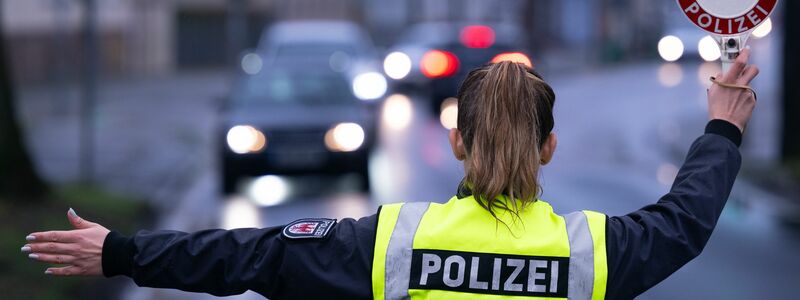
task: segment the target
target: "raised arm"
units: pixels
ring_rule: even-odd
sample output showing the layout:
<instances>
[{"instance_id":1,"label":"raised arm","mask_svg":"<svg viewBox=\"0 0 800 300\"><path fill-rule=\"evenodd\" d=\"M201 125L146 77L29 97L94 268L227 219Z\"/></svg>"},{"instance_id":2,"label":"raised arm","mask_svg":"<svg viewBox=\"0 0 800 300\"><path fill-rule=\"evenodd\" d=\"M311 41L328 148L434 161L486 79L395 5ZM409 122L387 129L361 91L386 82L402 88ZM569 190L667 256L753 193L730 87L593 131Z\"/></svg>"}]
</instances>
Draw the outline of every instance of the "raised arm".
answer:
<instances>
[{"instance_id":1,"label":"raised arm","mask_svg":"<svg viewBox=\"0 0 800 300\"><path fill-rule=\"evenodd\" d=\"M755 98L749 89L726 87L716 84L708 91L709 115L711 120L706 127L705 133L694 142L668 194L664 195L657 203L623 216L610 217L607 222L607 248L609 271L607 299L632 299L663 280L701 253L711 235L730 193L741 164L741 157L738 149L743 132L755 106ZM724 77L716 76L726 85L747 86L759 71L756 67L746 65L750 50L744 50L728 73Z\"/></svg>"}]
</instances>

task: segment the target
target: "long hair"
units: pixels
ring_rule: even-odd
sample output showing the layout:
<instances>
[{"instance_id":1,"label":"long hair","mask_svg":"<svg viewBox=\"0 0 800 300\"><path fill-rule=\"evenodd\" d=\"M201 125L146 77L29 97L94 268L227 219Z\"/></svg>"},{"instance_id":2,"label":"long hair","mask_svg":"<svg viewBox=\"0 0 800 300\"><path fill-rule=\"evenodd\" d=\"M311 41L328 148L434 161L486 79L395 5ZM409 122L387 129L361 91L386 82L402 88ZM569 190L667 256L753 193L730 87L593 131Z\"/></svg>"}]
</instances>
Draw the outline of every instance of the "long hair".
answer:
<instances>
[{"instance_id":1,"label":"long hair","mask_svg":"<svg viewBox=\"0 0 800 300\"><path fill-rule=\"evenodd\" d=\"M520 210L537 199L541 190L538 180L538 174L541 163L540 150L554 125L553 110L555 95L551 87L536 73L522 64L510 62L502 62L484 66L470 72L458 92L458 125L467 154L465 161L465 182L471 190L476 200L496 218L496 209L509 211L518 217ZM498 196L505 196L510 201L499 201Z\"/></svg>"}]
</instances>

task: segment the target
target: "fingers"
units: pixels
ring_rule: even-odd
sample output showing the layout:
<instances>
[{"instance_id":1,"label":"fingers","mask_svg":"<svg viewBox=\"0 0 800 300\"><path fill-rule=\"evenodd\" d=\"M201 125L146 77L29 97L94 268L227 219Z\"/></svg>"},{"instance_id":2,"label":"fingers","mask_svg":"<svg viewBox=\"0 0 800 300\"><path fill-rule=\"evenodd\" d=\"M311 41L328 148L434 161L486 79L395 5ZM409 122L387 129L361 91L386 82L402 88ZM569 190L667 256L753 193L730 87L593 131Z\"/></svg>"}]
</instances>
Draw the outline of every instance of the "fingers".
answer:
<instances>
[{"instance_id":1,"label":"fingers","mask_svg":"<svg viewBox=\"0 0 800 300\"><path fill-rule=\"evenodd\" d=\"M49 268L45 270L45 274L56 276L76 276L87 275L86 270L77 266L68 266L64 267L54 268Z\"/></svg>"},{"instance_id":2,"label":"fingers","mask_svg":"<svg viewBox=\"0 0 800 300\"><path fill-rule=\"evenodd\" d=\"M41 232L33 233L27 236L26 240L32 243L52 242L61 243L70 243L76 241L76 237L73 232L69 231L48 231L46 232Z\"/></svg>"},{"instance_id":3,"label":"fingers","mask_svg":"<svg viewBox=\"0 0 800 300\"><path fill-rule=\"evenodd\" d=\"M36 253L59 254L68 254L73 252L77 249L76 244L71 244L51 242L45 242L41 243L37 243L27 244L22 247L22 252L31 253Z\"/></svg>"},{"instance_id":4,"label":"fingers","mask_svg":"<svg viewBox=\"0 0 800 300\"><path fill-rule=\"evenodd\" d=\"M48 263L59 264L69 264L73 263L77 260L74 256L61 254L51 254L35 253L31 253L28 257L35 260Z\"/></svg>"},{"instance_id":5,"label":"fingers","mask_svg":"<svg viewBox=\"0 0 800 300\"><path fill-rule=\"evenodd\" d=\"M750 49L743 49L738 56L731 67L721 80L727 83L732 83L736 82L740 75L747 65L749 59L750 53Z\"/></svg>"},{"instance_id":6,"label":"fingers","mask_svg":"<svg viewBox=\"0 0 800 300\"><path fill-rule=\"evenodd\" d=\"M749 85L749 84L759 73L760 72L757 66L753 65L750 65L746 66L741 75L737 80L736 83L742 85Z\"/></svg>"},{"instance_id":7,"label":"fingers","mask_svg":"<svg viewBox=\"0 0 800 300\"><path fill-rule=\"evenodd\" d=\"M77 229L83 229L96 225L96 224L85 220L77 215L77 214L74 209L70 208L67 213L67 217L70 223Z\"/></svg>"}]
</instances>

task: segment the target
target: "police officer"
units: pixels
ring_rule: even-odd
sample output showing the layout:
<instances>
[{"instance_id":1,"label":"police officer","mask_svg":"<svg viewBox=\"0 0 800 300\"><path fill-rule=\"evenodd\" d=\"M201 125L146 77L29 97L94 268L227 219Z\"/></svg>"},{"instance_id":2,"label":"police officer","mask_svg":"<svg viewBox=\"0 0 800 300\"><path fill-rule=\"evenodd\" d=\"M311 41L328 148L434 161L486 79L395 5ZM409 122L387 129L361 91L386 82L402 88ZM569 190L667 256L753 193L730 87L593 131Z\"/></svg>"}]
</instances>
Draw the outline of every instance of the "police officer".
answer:
<instances>
[{"instance_id":1,"label":"police officer","mask_svg":"<svg viewBox=\"0 0 800 300\"><path fill-rule=\"evenodd\" d=\"M46 269L45 273L55 276L129 276L141 287L170 288L228 296L251 290L271 299L502 299L518 297L585 299L630 299L640 294L672 274L702 251L712 232L729 195L740 166L739 146L743 131L755 105L754 93L746 86L759 73L757 67L747 65L749 50L743 51L729 72L718 78L708 92L710 119L702 136L695 140L669 193L653 204L623 216L609 216L587 210L557 216L549 204L537 198L541 190L536 178L540 166L549 163L557 146L552 112L555 96L548 84L525 66L504 61L471 71L459 91L458 129L451 130L449 138L455 158L464 161L465 176L454 197L444 204L416 202L381 206L377 214L355 220L301 219L282 227L256 229L208 230L191 233L172 231L141 231L130 238L78 217L71 208L67 215L75 230L31 233L22 250L35 260L65 265Z\"/></svg>"}]
</instances>

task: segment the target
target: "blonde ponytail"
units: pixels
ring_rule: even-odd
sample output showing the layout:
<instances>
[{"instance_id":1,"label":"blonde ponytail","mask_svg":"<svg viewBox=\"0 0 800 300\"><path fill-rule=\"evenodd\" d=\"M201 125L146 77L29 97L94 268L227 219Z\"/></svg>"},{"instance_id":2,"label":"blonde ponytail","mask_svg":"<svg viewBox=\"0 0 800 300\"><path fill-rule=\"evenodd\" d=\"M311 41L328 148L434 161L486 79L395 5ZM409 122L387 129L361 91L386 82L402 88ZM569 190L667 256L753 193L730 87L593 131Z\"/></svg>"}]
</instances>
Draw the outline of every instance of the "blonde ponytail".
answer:
<instances>
[{"instance_id":1,"label":"blonde ponytail","mask_svg":"<svg viewBox=\"0 0 800 300\"><path fill-rule=\"evenodd\" d=\"M516 215L522 208L536 200L540 192L540 188L537 177L540 166L540 149L553 127L553 117L552 112L555 96L551 88L534 73L521 64L509 62L500 62L471 71L458 92L458 124L467 152L465 163L465 181L480 204L496 217L495 209L508 210ZM509 201L499 201L498 196L506 196Z\"/></svg>"}]
</instances>

